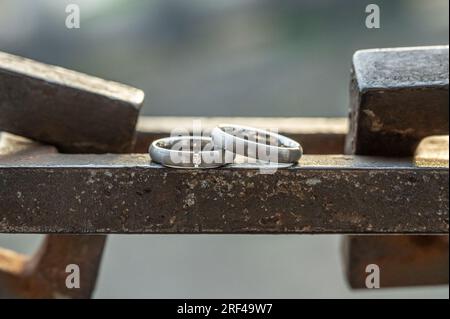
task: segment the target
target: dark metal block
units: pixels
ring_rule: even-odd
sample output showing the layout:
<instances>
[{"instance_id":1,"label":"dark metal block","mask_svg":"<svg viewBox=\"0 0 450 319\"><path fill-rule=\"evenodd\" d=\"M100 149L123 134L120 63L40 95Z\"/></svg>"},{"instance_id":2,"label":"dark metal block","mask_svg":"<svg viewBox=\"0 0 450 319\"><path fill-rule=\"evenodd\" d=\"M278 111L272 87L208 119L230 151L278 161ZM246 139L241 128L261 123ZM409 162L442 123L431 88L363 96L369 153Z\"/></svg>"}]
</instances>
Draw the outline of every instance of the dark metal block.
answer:
<instances>
[{"instance_id":1,"label":"dark metal block","mask_svg":"<svg viewBox=\"0 0 450 319\"><path fill-rule=\"evenodd\" d=\"M413 156L416 152L416 161L423 159L448 163L448 140L435 139L428 143L424 143L416 150L421 140L431 135L448 134L448 46L434 47L404 48L359 51L354 55L351 88L350 130L347 139L346 151L350 154L377 156ZM448 283L448 236L350 236L345 239L347 250L345 257L347 279L353 288L364 288L364 279L367 275L364 271L367 264L374 263L381 267L382 287ZM430 198L435 197L438 193L429 193ZM428 245L416 245L419 241ZM410 222L406 217L405 222Z\"/></svg>"},{"instance_id":2,"label":"dark metal block","mask_svg":"<svg viewBox=\"0 0 450 319\"><path fill-rule=\"evenodd\" d=\"M350 95L351 100L350 119L350 130L346 146L348 154L387 156L411 156L421 139L431 135L448 134L449 100L449 51L448 46L365 50L356 52L353 58L353 65Z\"/></svg>"},{"instance_id":3,"label":"dark metal block","mask_svg":"<svg viewBox=\"0 0 450 319\"><path fill-rule=\"evenodd\" d=\"M77 153L123 153L131 150L139 110L144 98L144 93L140 90L120 84L104 80L58 67L47 65L30 60L0 52L0 130L7 131L12 133L57 146L62 152Z\"/></svg>"},{"instance_id":4,"label":"dark metal block","mask_svg":"<svg viewBox=\"0 0 450 319\"><path fill-rule=\"evenodd\" d=\"M56 154L0 158L0 232L37 233L244 233L448 233L448 161L444 167L428 166L425 160L416 165L413 161L368 157L338 156L305 156L298 166L279 170L274 174L261 174L258 166L239 164L212 170L182 170L166 168L150 162L148 155L73 155Z\"/></svg>"},{"instance_id":5,"label":"dark metal block","mask_svg":"<svg viewBox=\"0 0 450 319\"><path fill-rule=\"evenodd\" d=\"M352 288L366 288L365 279L370 274L366 273L366 265L375 264L380 268L380 288L404 286L433 285L448 284L449 276L449 247L448 236L402 236L388 235L382 236L346 236L344 244L344 252L346 263L346 270L349 283Z\"/></svg>"}]
</instances>

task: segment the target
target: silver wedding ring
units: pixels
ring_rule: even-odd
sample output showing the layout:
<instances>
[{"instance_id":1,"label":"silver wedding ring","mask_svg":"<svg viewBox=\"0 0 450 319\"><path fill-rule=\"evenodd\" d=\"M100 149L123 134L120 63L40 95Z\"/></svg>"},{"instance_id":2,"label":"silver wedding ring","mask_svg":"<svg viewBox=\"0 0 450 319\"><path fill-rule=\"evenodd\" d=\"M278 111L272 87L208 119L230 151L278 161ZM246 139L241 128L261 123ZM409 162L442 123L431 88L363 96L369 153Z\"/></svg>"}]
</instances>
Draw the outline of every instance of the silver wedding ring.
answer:
<instances>
[{"instance_id":1,"label":"silver wedding ring","mask_svg":"<svg viewBox=\"0 0 450 319\"><path fill-rule=\"evenodd\" d=\"M213 129L211 133L214 145L218 148L224 149L235 154L259 160L263 162L278 163L294 163L298 161L302 155L303 151L301 145L297 142L285 136L265 130L246 126L227 124L221 124Z\"/></svg>"},{"instance_id":2,"label":"silver wedding ring","mask_svg":"<svg viewBox=\"0 0 450 319\"><path fill-rule=\"evenodd\" d=\"M149 153L152 160L165 166L176 168L216 168L232 162L234 158L233 154L230 153L223 149L219 149L213 145L211 137L197 136L174 136L155 140L150 146Z\"/></svg>"},{"instance_id":3,"label":"silver wedding ring","mask_svg":"<svg viewBox=\"0 0 450 319\"><path fill-rule=\"evenodd\" d=\"M152 160L165 166L176 168L216 168L233 162L236 155L259 161L260 163L277 164L290 164L295 163L299 160L303 153L301 145L297 142L285 136L269 131L246 126L227 124L222 124L211 130L211 137L201 136L177 136L158 139L151 144L149 150L150 156Z\"/></svg>"}]
</instances>

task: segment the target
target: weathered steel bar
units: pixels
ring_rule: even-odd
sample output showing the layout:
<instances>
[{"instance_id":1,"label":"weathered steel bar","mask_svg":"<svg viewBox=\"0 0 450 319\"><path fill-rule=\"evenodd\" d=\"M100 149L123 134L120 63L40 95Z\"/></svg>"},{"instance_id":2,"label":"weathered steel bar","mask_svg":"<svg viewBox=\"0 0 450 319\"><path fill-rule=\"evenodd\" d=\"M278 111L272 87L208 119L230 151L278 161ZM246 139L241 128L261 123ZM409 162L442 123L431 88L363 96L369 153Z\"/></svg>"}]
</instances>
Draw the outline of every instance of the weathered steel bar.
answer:
<instances>
[{"instance_id":1,"label":"weathered steel bar","mask_svg":"<svg viewBox=\"0 0 450 319\"><path fill-rule=\"evenodd\" d=\"M21 233L252 233L448 233L448 161L437 168L434 162L423 160L417 163L407 159L391 159L371 157L335 156L305 156L296 167L279 169L275 174L262 174L257 166L242 164L211 170L182 170L166 168L150 162L148 155L90 155L43 154L34 156L0 157L0 232Z\"/></svg>"},{"instance_id":2,"label":"weathered steel bar","mask_svg":"<svg viewBox=\"0 0 450 319\"><path fill-rule=\"evenodd\" d=\"M350 130L346 147L349 154L388 156L411 156L422 138L432 135L448 134L449 130L449 92L449 46L428 47L385 49L364 50L356 52L353 58L353 68L350 92L351 105L350 112Z\"/></svg>"},{"instance_id":3,"label":"weathered steel bar","mask_svg":"<svg viewBox=\"0 0 450 319\"><path fill-rule=\"evenodd\" d=\"M380 270L380 288L404 286L435 285L448 284L449 276L449 248L448 236L428 236L414 235L406 236L384 235L377 236L349 236L345 238L344 245L344 252L346 264L346 270L349 283L352 288L365 288L366 277L370 274L366 271L366 267L371 264L377 265Z\"/></svg>"},{"instance_id":4,"label":"weathered steel bar","mask_svg":"<svg viewBox=\"0 0 450 319\"><path fill-rule=\"evenodd\" d=\"M144 98L144 93L140 90L120 84L107 81L80 73L0 52L0 131L6 131L42 142L57 146L60 151L72 153L122 153L131 151L139 110Z\"/></svg>"},{"instance_id":5,"label":"weathered steel bar","mask_svg":"<svg viewBox=\"0 0 450 319\"><path fill-rule=\"evenodd\" d=\"M47 235L39 250L34 256L30 257L0 248L0 298L89 298L93 293L104 247L106 236L102 235ZM24 138L5 133L0 133L0 158L19 156L26 157L38 154L56 154L57 150L53 147L36 143ZM69 289L66 285L66 279L69 274L66 271L66 267L72 264L78 265L80 272L80 286L76 289ZM4 205L0 205L0 216L3 216Z\"/></svg>"},{"instance_id":6,"label":"weathered steel bar","mask_svg":"<svg viewBox=\"0 0 450 319\"><path fill-rule=\"evenodd\" d=\"M150 143L158 138L170 136L174 129L187 131L192 134L194 122L201 125L201 127L206 133L211 131L214 126L223 123L244 125L268 129L277 129L279 133L287 136L301 143L306 154L342 154L344 150L345 139L347 131L347 119L343 118L293 118L231 117L161 117L159 116L153 117L144 116L139 118L137 126L137 136L135 148L135 153L147 153Z\"/></svg>"}]
</instances>

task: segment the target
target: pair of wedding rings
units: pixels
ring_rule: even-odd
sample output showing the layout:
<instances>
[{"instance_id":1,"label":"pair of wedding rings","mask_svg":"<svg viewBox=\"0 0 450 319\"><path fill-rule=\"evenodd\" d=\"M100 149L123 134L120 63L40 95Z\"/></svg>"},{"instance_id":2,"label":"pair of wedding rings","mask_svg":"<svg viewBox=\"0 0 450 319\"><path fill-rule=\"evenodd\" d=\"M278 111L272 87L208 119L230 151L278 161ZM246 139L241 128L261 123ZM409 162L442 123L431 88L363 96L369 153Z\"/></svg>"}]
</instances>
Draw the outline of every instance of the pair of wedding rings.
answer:
<instances>
[{"instance_id":1,"label":"pair of wedding rings","mask_svg":"<svg viewBox=\"0 0 450 319\"><path fill-rule=\"evenodd\" d=\"M274 132L245 126L225 124L220 124L211 131L211 136L176 136L164 138L156 140L150 145L149 152L152 160L165 166L176 168L216 168L228 164L233 163L237 155L263 163L278 163L287 164L296 163L302 155L302 148L299 143L287 137Z\"/></svg>"}]
</instances>

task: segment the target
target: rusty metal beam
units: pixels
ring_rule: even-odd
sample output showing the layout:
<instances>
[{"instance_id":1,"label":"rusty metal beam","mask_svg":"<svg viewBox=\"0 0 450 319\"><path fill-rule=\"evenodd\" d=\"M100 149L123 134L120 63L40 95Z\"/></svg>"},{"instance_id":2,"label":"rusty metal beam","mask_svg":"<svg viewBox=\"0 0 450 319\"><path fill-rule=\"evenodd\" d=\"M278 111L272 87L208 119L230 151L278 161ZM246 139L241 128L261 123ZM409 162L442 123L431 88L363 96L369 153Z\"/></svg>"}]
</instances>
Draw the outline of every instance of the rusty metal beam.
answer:
<instances>
[{"instance_id":1,"label":"rusty metal beam","mask_svg":"<svg viewBox=\"0 0 450 319\"><path fill-rule=\"evenodd\" d=\"M352 154L386 156L411 156L419 143L423 138L432 135L448 134L449 130L449 92L449 50L448 46L365 50L356 52L353 58L353 66L350 93L350 130L346 145L347 153Z\"/></svg>"},{"instance_id":2,"label":"rusty metal beam","mask_svg":"<svg viewBox=\"0 0 450 319\"><path fill-rule=\"evenodd\" d=\"M261 174L257 166L238 164L216 170L181 170L166 168L150 162L148 155L90 155L43 154L32 156L0 157L0 232L23 233L289 233L448 233L448 162L439 164L443 167L435 167L436 162L423 160L417 163L407 159L393 159L351 156L305 156L296 167L280 169L274 174Z\"/></svg>"},{"instance_id":3,"label":"rusty metal beam","mask_svg":"<svg viewBox=\"0 0 450 319\"><path fill-rule=\"evenodd\" d=\"M72 153L123 153L131 150L139 110L144 98L144 93L137 89L54 66L47 65L23 58L0 52L0 130L5 131L57 146L60 151Z\"/></svg>"},{"instance_id":4,"label":"rusty metal beam","mask_svg":"<svg viewBox=\"0 0 450 319\"><path fill-rule=\"evenodd\" d=\"M342 154L344 150L345 139L347 131L347 119L343 118L300 118L296 117L286 118L272 117L274 118L250 117L166 117L158 116L154 117L144 116L139 118L137 126L137 137L134 153L147 153L150 143L158 138L170 136L174 129L181 129L191 133L193 130L194 121L197 121L205 132L211 131L213 127L221 123L238 124L268 129L277 129L279 133L286 135L301 143L306 154Z\"/></svg>"}]
</instances>

